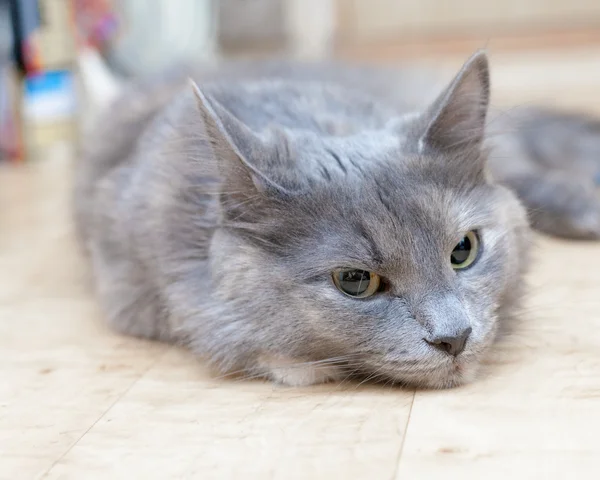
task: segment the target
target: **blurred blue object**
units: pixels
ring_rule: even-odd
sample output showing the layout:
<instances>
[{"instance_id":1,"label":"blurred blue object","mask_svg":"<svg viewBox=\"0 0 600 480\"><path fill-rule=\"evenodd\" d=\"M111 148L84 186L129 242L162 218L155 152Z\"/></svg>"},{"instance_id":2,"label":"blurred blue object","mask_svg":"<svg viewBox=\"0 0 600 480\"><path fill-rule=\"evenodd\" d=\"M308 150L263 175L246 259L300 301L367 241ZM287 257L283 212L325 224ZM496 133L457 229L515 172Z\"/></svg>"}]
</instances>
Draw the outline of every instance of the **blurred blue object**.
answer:
<instances>
[{"instance_id":1,"label":"blurred blue object","mask_svg":"<svg viewBox=\"0 0 600 480\"><path fill-rule=\"evenodd\" d=\"M76 112L77 100L73 75L70 71L49 71L38 75L28 76L24 81L23 113L27 121L34 122L51 123L57 121L63 121L72 119Z\"/></svg>"}]
</instances>

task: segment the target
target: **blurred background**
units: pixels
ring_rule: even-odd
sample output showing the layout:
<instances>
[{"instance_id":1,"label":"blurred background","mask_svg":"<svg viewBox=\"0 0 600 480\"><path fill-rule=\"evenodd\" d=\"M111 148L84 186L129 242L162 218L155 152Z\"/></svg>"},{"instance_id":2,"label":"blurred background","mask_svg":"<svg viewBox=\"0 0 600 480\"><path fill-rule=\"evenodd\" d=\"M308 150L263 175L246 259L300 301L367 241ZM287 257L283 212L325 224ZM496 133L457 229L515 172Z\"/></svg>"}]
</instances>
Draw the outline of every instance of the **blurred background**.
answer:
<instances>
[{"instance_id":1,"label":"blurred background","mask_svg":"<svg viewBox=\"0 0 600 480\"><path fill-rule=\"evenodd\" d=\"M124 77L150 74L175 62L216 62L231 58L279 56L316 60L334 57L359 61L396 63L409 62L453 69L477 48L487 48L493 57L494 102L543 102L588 109L595 103L600 79L600 1L594 0L372 0L0 0L0 155L4 162L20 163L30 161L55 142L76 140L81 112L87 98L81 87L79 66L84 61L101 88L113 89L105 69Z\"/></svg>"}]
</instances>

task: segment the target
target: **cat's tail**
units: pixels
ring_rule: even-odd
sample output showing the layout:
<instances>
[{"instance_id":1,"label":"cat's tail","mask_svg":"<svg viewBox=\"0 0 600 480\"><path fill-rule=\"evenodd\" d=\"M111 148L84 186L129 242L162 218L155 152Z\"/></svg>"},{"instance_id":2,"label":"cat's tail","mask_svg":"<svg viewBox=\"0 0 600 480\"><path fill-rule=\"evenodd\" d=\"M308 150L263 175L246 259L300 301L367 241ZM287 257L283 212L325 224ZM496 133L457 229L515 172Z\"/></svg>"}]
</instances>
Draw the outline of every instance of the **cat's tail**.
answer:
<instances>
[{"instance_id":1,"label":"cat's tail","mask_svg":"<svg viewBox=\"0 0 600 480\"><path fill-rule=\"evenodd\" d=\"M583 238L600 239L600 119L585 114L556 111L549 109L522 106L491 119L488 130L491 145L490 168L495 179L505 184L515 192L527 208L532 226L545 233L570 238Z\"/></svg>"}]
</instances>

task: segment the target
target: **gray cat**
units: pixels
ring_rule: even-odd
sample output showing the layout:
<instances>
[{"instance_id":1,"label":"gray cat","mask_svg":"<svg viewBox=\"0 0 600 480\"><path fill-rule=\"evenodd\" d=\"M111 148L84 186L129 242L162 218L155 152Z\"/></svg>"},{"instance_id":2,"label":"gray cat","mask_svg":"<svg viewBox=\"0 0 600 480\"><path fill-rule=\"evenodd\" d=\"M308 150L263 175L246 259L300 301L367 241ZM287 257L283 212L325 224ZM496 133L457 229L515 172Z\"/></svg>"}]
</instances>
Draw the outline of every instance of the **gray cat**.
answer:
<instances>
[{"instance_id":1,"label":"gray cat","mask_svg":"<svg viewBox=\"0 0 600 480\"><path fill-rule=\"evenodd\" d=\"M178 74L131 85L97 123L77 169L75 206L77 226L92 265L97 291L110 325L123 333L184 344L225 374L265 377L280 383L297 386L361 376L426 387L451 387L473 379L498 330L515 312L522 293L529 233L527 214L517 195L531 208L533 224L546 231L574 237L597 236L600 232L597 200L582 185L594 185L590 173L556 174L567 167L551 163L563 153L558 146L536 140L550 131L589 127L581 119L524 112L514 117L498 115L486 120L490 92L487 57L477 52L452 81L429 105L405 76L392 71L343 66L296 65L273 63L228 66L194 75L200 87ZM521 127L508 134L504 124L518 121ZM568 154L589 157L588 150Z\"/></svg>"}]
</instances>

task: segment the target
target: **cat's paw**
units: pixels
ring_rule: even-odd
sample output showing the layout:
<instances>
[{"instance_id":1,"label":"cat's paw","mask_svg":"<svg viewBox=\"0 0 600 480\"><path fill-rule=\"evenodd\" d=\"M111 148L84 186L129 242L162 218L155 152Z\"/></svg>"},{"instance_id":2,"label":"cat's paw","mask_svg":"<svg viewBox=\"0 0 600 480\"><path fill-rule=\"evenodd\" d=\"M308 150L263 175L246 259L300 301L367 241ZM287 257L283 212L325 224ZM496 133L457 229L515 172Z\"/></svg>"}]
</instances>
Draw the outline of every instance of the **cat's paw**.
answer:
<instances>
[{"instance_id":1,"label":"cat's paw","mask_svg":"<svg viewBox=\"0 0 600 480\"><path fill-rule=\"evenodd\" d=\"M300 387L340 380L345 377L342 369L338 367L329 365L320 365L293 358L280 356L263 355L259 359L259 367L270 380L283 385L295 387Z\"/></svg>"}]
</instances>

